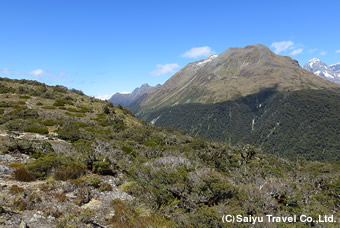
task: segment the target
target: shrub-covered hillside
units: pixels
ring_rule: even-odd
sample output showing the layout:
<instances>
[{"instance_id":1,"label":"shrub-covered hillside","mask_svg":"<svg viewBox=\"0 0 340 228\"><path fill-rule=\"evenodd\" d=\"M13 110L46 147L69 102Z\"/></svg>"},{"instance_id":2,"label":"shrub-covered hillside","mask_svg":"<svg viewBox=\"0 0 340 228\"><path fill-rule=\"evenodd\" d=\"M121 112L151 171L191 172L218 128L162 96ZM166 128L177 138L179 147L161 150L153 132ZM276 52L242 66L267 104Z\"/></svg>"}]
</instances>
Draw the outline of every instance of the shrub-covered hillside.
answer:
<instances>
[{"instance_id":1,"label":"shrub-covered hillside","mask_svg":"<svg viewBox=\"0 0 340 228\"><path fill-rule=\"evenodd\" d=\"M222 216L227 214L261 216L268 214L284 216L306 214L315 218L320 215L333 215L339 220L340 163L309 162L303 159L294 162L263 154L258 148L248 145L230 146L224 143L210 142L174 131L168 128L158 128L147 124L137 119L125 108L89 97L76 90L69 90L61 86L48 86L33 81L1 79L0 84L0 154L0 225L6 227L17 227L21 224L31 227L247 227L251 224L227 224L222 222ZM309 227L317 224L299 222L295 224L257 224L253 227ZM326 227L337 227L337 224L326 224Z\"/></svg>"}]
</instances>

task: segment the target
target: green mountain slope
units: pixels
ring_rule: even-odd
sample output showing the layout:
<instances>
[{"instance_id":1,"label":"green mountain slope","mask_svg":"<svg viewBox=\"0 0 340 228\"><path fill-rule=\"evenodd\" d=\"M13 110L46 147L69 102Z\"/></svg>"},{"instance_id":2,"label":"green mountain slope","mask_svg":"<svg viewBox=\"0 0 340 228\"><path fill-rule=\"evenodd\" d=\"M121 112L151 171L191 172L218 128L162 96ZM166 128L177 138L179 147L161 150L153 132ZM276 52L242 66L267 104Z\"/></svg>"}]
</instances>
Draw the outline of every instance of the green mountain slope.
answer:
<instances>
[{"instance_id":1,"label":"green mountain slope","mask_svg":"<svg viewBox=\"0 0 340 228\"><path fill-rule=\"evenodd\" d=\"M340 119L340 90L336 91L324 90L304 90L288 92L279 92L274 89L268 89L256 94L251 95L232 101L223 102L214 104L186 104L162 109L147 116L146 120L153 123L157 126L171 126L176 129L184 131L193 135L215 140L223 141L232 144L240 142L248 143L261 146L264 151L286 157L295 158L302 155L308 159L328 161L340 160L340 143L339 139Z\"/></svg>"},{"instance_id":2,"label":"green mountain slope","mask_svg":"<svg viewBox=\"0 0 340 228\"><path fill-rule=\"evenodd\" d=\"M69 90L62 86L48 86L34 81L0 79L0 209L0 226L5 227L17 227L26 225L30 227L214 227L247 226L251 224L229 224L221 222L224 214L263 216L267 214L279 215L306 214L316 219L319 214L334 215L335 219L340 220L339 212L340 165L336 163L309 162L302 159L295 162L264 154L258 149L249 145L243 145L232 147L222 143L210 142L174 131L168 128L157 128L137 119L125 108L89 97L76 90ZM308 227L313 224L299 222L295 226ZM270 227L274 224L265 222L256 225ZM327 227L337 227L337 223L329 223Z\"/></svg>"}]
</instances>

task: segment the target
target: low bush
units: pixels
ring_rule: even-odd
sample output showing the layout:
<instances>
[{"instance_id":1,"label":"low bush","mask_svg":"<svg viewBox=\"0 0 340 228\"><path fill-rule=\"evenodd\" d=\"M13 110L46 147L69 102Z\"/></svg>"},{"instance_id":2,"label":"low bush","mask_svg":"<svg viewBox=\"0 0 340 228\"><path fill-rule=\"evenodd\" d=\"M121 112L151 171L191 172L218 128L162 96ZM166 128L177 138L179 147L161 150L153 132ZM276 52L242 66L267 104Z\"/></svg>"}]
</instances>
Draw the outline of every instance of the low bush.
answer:
<instances>
[{"instance_id":1,"label":"low bush","mask_svg":"<svg viewBox=\"0 0 340 228\"><path fill-rule=\"evenodd\" d=\"M36 122L34 123L33 123L27 126L27 128L25 129L27 132L31 132L41 134L47 134L49 133L48 128L44 125Z\"/></svg>"},{"instance_id":2,"label":"low bush","mask_svg":"<svg viewBox=\"0 0 340 228\"><path fill-rule=\"evenodd\" d=\"M20 181L27 182L34 181L35 179L35 178L32 172L28 171L24 168L17 168L13 173L14 179Z\"/></svg>"},{"instance_id":3,"label":"low bush","mask_svg":"<svg viewBox=\"0 0 340 228\"><path fill-rule=\"evenodd\" d=\"M53 126L57 124L56 121L55 121L51 119L47 119L47 120L42 121L42 124L46 126Z\"/></svg>"},{"instance_id":4,"label":"low bush","mask_svg":"<svg viewBox=\"0 0 340 228\"><path fill-rule=\"evenodd\" d=\"M76 113L66 112L65 114L69 116L78 117L85 117L86 115L82 113Z\"/></svg>"},{"instance_id":5,"label":"low bush","mask_svg":"<svg viewBox=\"0 0 340 228\"><path fill-rule=\"evenodd\" d=\"M14 162L16 163L12 163L8 166L11 168L25 168L25 164L21 163L18 163Z\"/></svg>"},{"instance_id":6,"label":"low bush","mask_svg":"<svg viewBox=\"0 0 340 228\"><path fill-rule=\"evenodd\" d=\"M84 173L84 168L80 166L72 166L68 165L70 166L65 166L57 167L54 175L56 180L62 180L64 181L70 179L76 179L83 175Z\"/></svg>"},{"instance_id":7,"label":"low bush","mask_svg":"<svg viewBox=\"0 0 340 228\"><path fill-rule=\"evenodd\" d=\"M41 108L51 110L52 109L56 109L56 107L54 106L44 106Z\"/></svg>"},{"instance_id":8,"label":"low bush","mask_svg":"<svg viewBox=\"0 0 340 228\"><path fill-rule=\"evenodd\" d=\"M9 192L14 194L23 193L24 192L24 188L22 188L16 185L12 185L9 191Z\"/></svg>"},{"instance_id":9,"label":"low bush","mask_svg":"<svg viewBox=\"0 0 340 228\"><path fill-rule=\"evenodd\" d=\"M83 177L82 179L85 184L89 186L94 186L92 187L98 188L100 186L101 182L100 178L96 176L85 176L87 177Z\"/></svg>"},{"instance_id":10,"label":"low bush","mask_svg":"<svg viewBox=\"0 0 340 228\"><path fill-rule=\"evenodd\" d=\"M50 153L46 155L42 155L37 159L33 162L28 164L28 170L33 172L34 176L37 178L43 178L47 177L48 174L53 174L53 171L56 176L56 178L63 179L73 179L79 177L83 172L85 167L82 163L73 161L70 157L63 156L59 156L55 153ZM60 170L65 168L65 167L70 167L65 169L68 169L64 171ZM76 173L72 174L72 169L74 173L75 172ZM72 167L74 168L69 168Z\"/></svg>"},{"instance_id":11,"label":"low bush","mask_svg":"<svg viewBox=\"0 0 340 228\"><path fill-rule=\"evenodd\" d=\"M56 106L63 106L67 104L69 105L73 105L73 102L69 100L61 99L56 99L53 105Z\"/></svg>"},{"instance_id":12,"label":"low bush","mask_svg":"<svg viewBox=\"0 0 340 228\"><path fill-rule=\"evenodd\" d=\"M19 96L20 99L28 99L32 97L28 96L24 95L26 96Z\"/></svg>"},{"instance_id":13,"label":"low bush","mask_svg":"<svg viewBox=\"0 0 340 228\"><path fill-rule=\"evenodd\" d=\"M110 162L108 161L97 161L93 162L93 171L96 173L103 175L113 175L113 171L112 171Z\"/></svg>"},{"instance_id":14,"label":"low bush","mask_svg":"<svg viewBox=\"0 0 340 228\"><path fill-rule=\"evenodd\" d=\"M106 191L112 191L113 189L111 185L106 183L104 183L100 185L99 190L103 192Z\"/></svg>"}]
</instances>

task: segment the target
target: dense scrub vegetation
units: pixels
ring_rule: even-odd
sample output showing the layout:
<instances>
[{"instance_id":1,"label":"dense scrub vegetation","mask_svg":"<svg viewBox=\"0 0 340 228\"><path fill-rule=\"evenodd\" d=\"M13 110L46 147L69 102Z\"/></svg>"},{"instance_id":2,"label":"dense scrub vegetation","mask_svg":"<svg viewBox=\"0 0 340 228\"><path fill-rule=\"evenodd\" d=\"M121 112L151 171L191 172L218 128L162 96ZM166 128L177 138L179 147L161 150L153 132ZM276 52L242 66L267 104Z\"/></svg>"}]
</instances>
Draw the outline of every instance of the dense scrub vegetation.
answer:
<instances>
[{"instance_id":1,"label":"dense scrub vegetation","mask_svg":"<svg viewBox=\"0 0 340 228\"><path fill-rule=\"evenodd\" d=\"M266 152L289 158L296 159L300 156L304 156L307 160L332 161L340 160L340 143L339 139L340 119L340 91L332 90L304 90L289 92L275 92L275 90L266 90L257 94L251 95L237 100L213 104L191 104L179 105L154 112L145 117L148 122L156 119L155 126L170 126L176 129L198 136L213 140L217 140L231 144L236 144L241 142L258 145Z\"/></svg>"},{"instance_id":2,"label":"dense scrub vegetation","mask_svg":"<svg viewBox=\"0 0 340 228\"><path fill-rule=\"evenodd\" d=\"M244 144L232 147L226 143L211 142L174 131L170 128L160 128L149 125L137 119L125 108L84 96L79 92L70 91L62 87L50 87L33 82L4 80L0 83L7 88L0 96L2 109L0 131L8 136L1 136L1 153L5 155L21 154L29 157L28 162L11 162L10 167L15 170L12 179L25 182L44 181L40 190L47 193L55 190L58 183L64 187L63 191L55 192L53 198L60 203L71 202L78 210L56 210L55 207L46 209L55 218L54 223L57 227L64 227L93 225L95 215L106 212L83 208L94 198L93 193L94 189L103 192L112 192L112 186L101 181L106 176L112 176L120 190L133 197L129 200L113 199L108 206L116 212L108 218L101 221L101 225L119 227L229 227L231 224L223 224L221 219L224 214L260 215L271 214L277 215L306 214L316 217L320 214L333 214L339 219L340 163L331 163L309 162L302 158L295 162L264 154L259 148ZM37 192L28 193L24 188L12 185L8 194L15 195L15 200L11 202L2 197L1 204L14 211L22 212L33 210L44 202L44 198ZM47 89L39 95L30 92L20 93L16 90L23 84L23 88L34 88L37 92L41 86ZM77 189L77 195L70 199L65 192ZM50 92L51 96L47 99L44 94ZM25 100L23 104L16 104L20 100ZM32 123L36 129L30 132ZM46 105L56 109L45 109ZM301 226L311 226L311 224L301 224ZM73 113L82 115L67 115ZM24 95L29 97L19 98Z\"/></svg>"}]
</instances>

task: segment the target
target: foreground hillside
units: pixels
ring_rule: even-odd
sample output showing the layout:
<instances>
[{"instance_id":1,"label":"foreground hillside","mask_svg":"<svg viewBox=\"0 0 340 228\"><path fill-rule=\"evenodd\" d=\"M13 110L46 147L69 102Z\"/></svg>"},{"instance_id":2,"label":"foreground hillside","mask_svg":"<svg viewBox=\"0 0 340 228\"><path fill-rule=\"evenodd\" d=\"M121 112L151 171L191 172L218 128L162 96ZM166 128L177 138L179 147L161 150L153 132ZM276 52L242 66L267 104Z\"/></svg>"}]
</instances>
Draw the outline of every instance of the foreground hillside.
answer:
<instances>
[{"instance_id":1,"label":"foreground hillside","mask_svg":"<svg viewBox=\"0 0 340 228\"><path fill-rule=\"evenodd\" d=\"M27 225L31 227L248 227L250 223L238 224L227 224L222 222L222 215L262 216L269 214L280 216L299 215L304 214L316 218L320 215L333 215L340 221L339 207L340 183L340 163L309 162L303 159L294 162L263 154L260 150L249 145L229 146L225 143L209 142L176 132L168 128L156 128L135 118L127 109L83 95L81 91L67 89L61 86L50 87L33 81L0 79L0 138L1 142L0 155L0 225L4 227L15 227ZM306 227L314 225L318 227L338 227L336 223L319 224L298 222L296 224L262 223L252 227Z\"/></svg>"}]
</instances>

